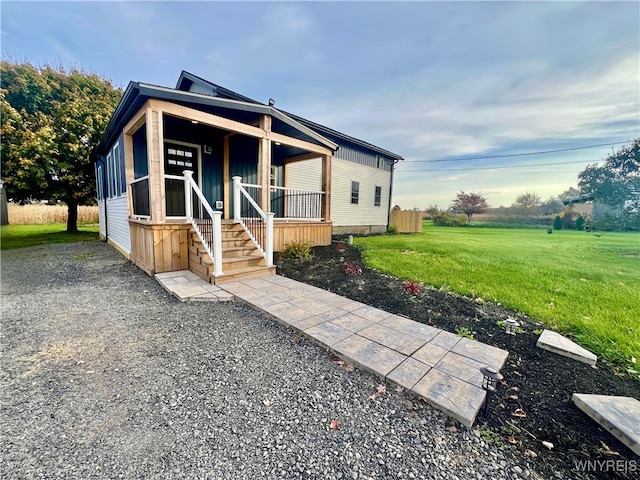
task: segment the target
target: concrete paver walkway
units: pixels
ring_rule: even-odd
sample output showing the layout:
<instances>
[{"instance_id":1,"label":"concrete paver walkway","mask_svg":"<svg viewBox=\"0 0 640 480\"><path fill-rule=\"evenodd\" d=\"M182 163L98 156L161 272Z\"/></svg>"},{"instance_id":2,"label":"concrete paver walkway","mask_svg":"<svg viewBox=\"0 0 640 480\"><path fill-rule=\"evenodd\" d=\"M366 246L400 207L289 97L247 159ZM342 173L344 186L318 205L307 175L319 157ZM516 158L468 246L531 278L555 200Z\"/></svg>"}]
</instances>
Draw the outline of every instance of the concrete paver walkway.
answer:
<instances>
[{"instance_id":1,"label":"concrete paver walkway","mask_svg":"<svg viewBox=\"0 0 640 480\"><path fill-rule=\"evenodd\" d=\"M272 276L223 284L220 288L276 319L287 326L296 329L312 341L328 349L345 360L394 384L398 384L416 393L436 408L448 414L468 427L472 425L485 399L485 392L481 387L483 378L479 369L485 365L500 369L508 356L508 352L363 304L313 286L279 276ZM167 278L176 279L182 276L169 277L161 273L155 277L162 283ZM194 275L192 288L202 281L201 289L208 284ZM170 291L176 288L176 283L163 284ZM183 293L190 291L187 287L178 287ZM202 298L203 292L198 292L197 297Z\"/></svg>"}]
</instances>

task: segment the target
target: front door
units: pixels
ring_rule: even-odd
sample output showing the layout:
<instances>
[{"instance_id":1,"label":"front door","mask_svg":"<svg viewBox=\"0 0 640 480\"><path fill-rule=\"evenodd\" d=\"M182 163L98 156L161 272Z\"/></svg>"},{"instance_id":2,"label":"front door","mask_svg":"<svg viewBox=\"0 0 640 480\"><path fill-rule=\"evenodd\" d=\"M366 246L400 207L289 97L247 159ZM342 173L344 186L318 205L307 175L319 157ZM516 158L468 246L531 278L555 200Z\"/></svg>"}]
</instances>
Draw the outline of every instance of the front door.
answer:
<instances>
[{"instance_id":1,"label":"front door","mask_svg":"<svg viewBox=\"0 0 640 480\"><path fill-rule=\"evenodd\" d=\"M199 149L197 146L168 141L164 143L165 176L176 176L183 177L185 169L193 172L193 178L198 184L199 180ZM165 178L166 217L185 217L185 200L184 181L180 179L170 178Z\"/></svg>"}]
</instances>

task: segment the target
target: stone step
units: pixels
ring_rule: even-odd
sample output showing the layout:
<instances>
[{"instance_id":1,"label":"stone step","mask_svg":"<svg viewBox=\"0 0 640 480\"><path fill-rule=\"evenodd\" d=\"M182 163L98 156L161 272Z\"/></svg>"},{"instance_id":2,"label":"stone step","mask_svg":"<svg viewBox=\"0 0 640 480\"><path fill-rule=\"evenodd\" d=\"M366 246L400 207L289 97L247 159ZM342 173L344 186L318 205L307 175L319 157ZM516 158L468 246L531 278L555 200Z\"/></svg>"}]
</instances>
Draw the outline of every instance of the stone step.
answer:
<instances>
[{"instance_id":1,"label":"stone step","mask_svg":"<svg viewBox=\"0 0 640 480\"><path fill-rule=\"evenodd\" d=\"M597 357L596 355L563 336L555 332L548 330L544 330L537 342L537 347L593 366L597 363Z\"/></svg>"},{"instance_id":2,"label":"stone step","mask_svg":"<svg viewBox=\"0 0 640 480\"><path fill-rule=\"evenodd\" d=\"M640 401L634 398L629 397L586 394L574 393L572 397L573 403L581 410L632 450L635 454L640 456L640 421L638 421L640 413Z\"/></svg>"}]
</instances>

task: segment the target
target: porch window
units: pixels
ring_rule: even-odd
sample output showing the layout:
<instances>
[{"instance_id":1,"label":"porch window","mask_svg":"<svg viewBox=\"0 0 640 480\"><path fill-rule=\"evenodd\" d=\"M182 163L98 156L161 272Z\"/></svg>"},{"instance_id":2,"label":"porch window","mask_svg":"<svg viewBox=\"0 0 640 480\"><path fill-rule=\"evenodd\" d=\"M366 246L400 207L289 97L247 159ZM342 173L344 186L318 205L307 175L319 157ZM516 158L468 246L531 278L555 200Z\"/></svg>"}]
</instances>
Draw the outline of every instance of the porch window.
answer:
<instances>
[{"instance_id":1,"label":"porch window","mask_svg":"<svg viewBox=\"0 0 640 480\"><path fill-rule=\"evenodd\" d=\"M377 186L375 187L374 206L380 207L381 205L381 198L382 188L381 186Z\"/></svg>"},{"instance_id":2,"label":"porch window","mask_svg":"<svg viewBox=\"0 0 640 480\"><path fill-rule=\"evenodd\" d=\"M358 204L359 202L359 182L355 181L351 181L351 204Z\"/></svg>"}]
</instances>

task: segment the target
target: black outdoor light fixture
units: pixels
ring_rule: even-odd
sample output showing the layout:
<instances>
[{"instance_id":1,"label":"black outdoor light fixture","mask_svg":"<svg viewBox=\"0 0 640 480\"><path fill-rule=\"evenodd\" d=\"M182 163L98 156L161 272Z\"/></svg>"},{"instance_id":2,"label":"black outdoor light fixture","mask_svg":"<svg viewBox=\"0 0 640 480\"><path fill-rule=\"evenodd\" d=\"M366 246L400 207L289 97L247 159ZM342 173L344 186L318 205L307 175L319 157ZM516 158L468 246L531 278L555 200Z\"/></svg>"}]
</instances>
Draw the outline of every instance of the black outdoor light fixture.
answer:
<instances>
[{"instance_id":1,"label":"black outdoor light fixture","mask_svg":"<svg viewBox=\"0 0 640 480\"><path fill-rule=\"evenodd\" d=\"M486 417L489 402L491 394L495 392L497 388L497 382L503 379L503 377L498 370L492 367L483 367L479 369L483 376L482 388L487 392L486 395L482 413L482 417Z\"/></svg>"}]
</instances>

